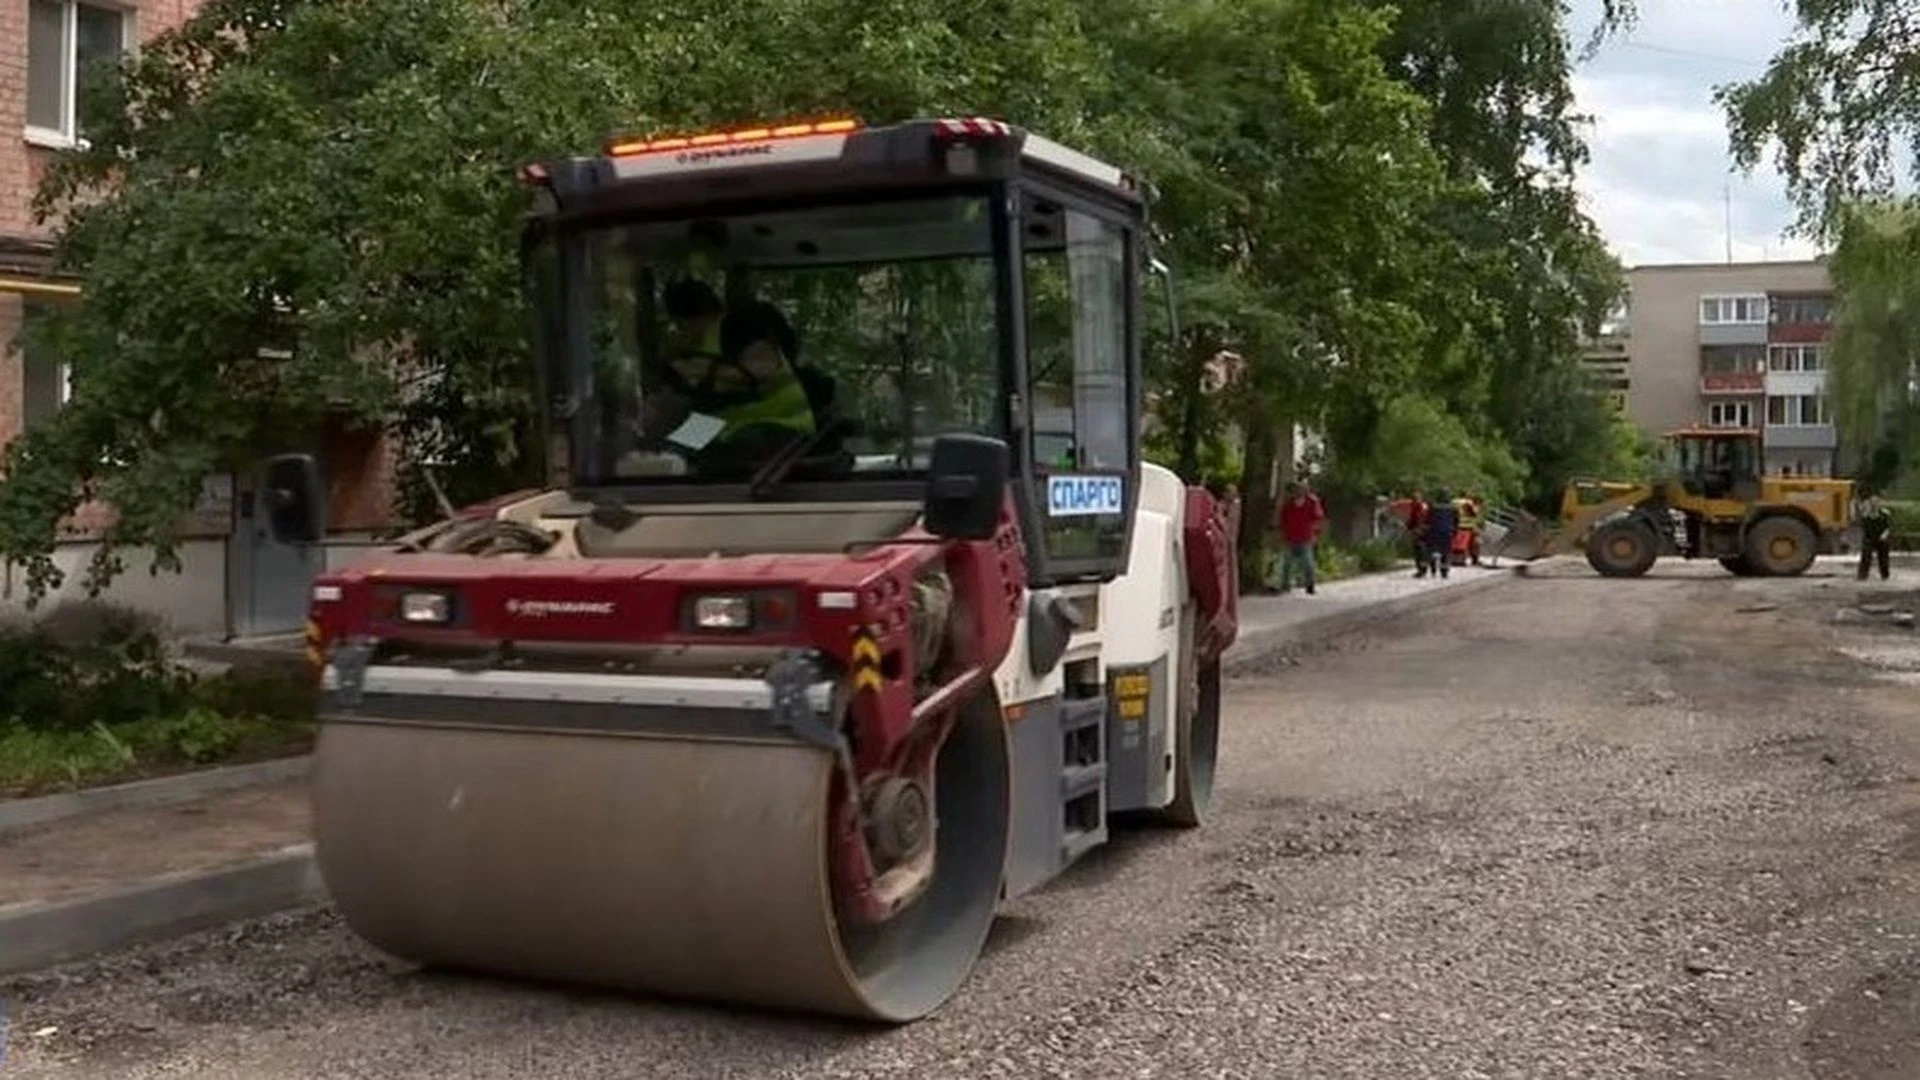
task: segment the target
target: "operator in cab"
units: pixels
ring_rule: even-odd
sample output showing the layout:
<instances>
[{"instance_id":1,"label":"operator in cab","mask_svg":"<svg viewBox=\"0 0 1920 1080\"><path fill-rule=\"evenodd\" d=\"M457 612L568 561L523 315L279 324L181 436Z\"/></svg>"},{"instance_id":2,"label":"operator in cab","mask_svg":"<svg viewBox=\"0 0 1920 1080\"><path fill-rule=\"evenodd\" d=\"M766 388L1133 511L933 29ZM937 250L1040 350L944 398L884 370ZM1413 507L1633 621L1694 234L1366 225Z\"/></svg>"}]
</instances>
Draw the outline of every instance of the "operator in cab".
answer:
<instances>
[{"instance_id":1,"label":"operator in cab","mask_svg":"<svg viewBox=\"0 0 1920 1080\"><path fill-rule=\"evenodd\" d=\"M752 301L729 312L710 286L692 278L670 284L662 298L671 325L667 336L662 384L650 397L645 430L690 450L707 462L726 468L751 466L793 440L813 434L817 425L813 405L793 361L798 339L786 318L770 302Z\"/></svg>"}]
</instances>

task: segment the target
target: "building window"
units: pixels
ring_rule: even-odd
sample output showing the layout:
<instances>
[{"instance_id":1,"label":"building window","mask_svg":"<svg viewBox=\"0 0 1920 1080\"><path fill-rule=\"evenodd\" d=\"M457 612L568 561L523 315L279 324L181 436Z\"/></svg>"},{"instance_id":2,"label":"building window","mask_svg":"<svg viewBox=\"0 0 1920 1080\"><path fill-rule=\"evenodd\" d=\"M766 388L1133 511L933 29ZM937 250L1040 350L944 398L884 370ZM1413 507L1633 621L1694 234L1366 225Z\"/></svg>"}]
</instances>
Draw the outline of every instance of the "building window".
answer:
<instances>
[{"instance_id":1,"label":"building window","mask_svg":"<svg viewBox=\"0 0 1920 1080\"><path fill-rule=\"evenodd\" d=\"M1768 370L1779 373L1810 373L1824 370L1824 346L1816 344L1792 344L1770 346L1768 358Z\"/></svg>"},{"instance_id":2,"label":"building window","mask_svg":"<svg viewBox=\"0 0 1920 1080\"><path fill-rule=\"evenodd\" d=\"M1701 366L1703 374L1746 373L1758 373L1765 370L1766 358L1764 345L1710 345L1701 347Z\"/></svg>"},{"instance_id":3,"label":"building window","mask_svg":"<svg viewBox=\"0 0 1920 1080\"><path fill-rule=\"evenodd\" d=\"M1713 402L1708 405L1708 426L1718 428L1747 428L1752 426L1752 403L1745 401L1737 402Z\"/></svg>"},{"instance_id":4,"label":"building window","mask_svg":"<svg viewBox=\"0 0 1920 1080\"><path fill-rule=\"evenodd\" d=\"M1775 426L1821 426L1829 423L1828 404L1825 394L1809 395L1772 395L1767 398L1767 424Z\"/></svg>"},{"instance_id":5,"label":"building window","mask_svg":"<svg viewBox=\"0 0 1920 1080\"><path fill-rule=\"evenodd\" d=\"M1825 394L1817 395L1801 395L1798 399L1801 405L1801 423L1805 425L1824 425L1831 423Z\"/></svg>"},{"instance_id":6,"label":"building window","mask_svg":"<svg viewBox=\"0 0 1920 1080\"><path fill-rule=\"evenodd\" d=\"M122 9L71 0L28 0L27 134L56 143L72 143L83 135L76 116L78 90L88 70L101 61L112 61L128 47L130 17Z\"/></svg>"},{"instance_id":7,"label":"building window","mask_svg":"<svg viewBox=\"0 0 1920 1080\"><path fill-rule=\"evenodd\" d=\"M1764 295L1732 296L1702 297L1700 304L1700 322L1704 325L1761 324L1767 321L1768 300Z\"/></svg>"},{"instance_id":8,"label":"building window","mask_svg":"<svg viewBox=\"0 0 1920 1080\"><path fill-rule=\"evenodd\" d=\"M30 349L21 340L23 380L22 417L23 427L29 430L45 422L58 412L72 397L71 365ZM28 305L30 318L37 305Z\"/></svg>"},{"instance_id":9,"label":"building window","mask_svg":"<svg viewBox=\"0 0 1920 1080\"><path fill-rule=\"evenodd\" d=\"M1825 296L1793 296L1775 298L1770 305L1770 321L1780 324L1826 324L1832 321L1832 303L1830 298Z\"/></svg>"}]
</instances>

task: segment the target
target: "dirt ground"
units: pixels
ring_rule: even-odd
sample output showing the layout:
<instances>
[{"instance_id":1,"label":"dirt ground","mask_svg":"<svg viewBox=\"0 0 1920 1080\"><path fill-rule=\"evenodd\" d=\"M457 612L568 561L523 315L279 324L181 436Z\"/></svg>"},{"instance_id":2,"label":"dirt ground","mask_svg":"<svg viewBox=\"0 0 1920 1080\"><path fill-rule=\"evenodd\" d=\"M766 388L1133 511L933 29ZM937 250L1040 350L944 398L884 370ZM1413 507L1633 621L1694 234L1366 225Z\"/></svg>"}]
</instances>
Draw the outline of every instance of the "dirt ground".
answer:
<instances>
[{"instance_id":1,"label":"dirt ground","mask_svg":"<svg viewBox=\"0 0 1920 1080\"><path fill-rule=\"evenodd\" d=\"M307 840L308 802L304 785L285 784L226 793L181 804L124 810L48 823L29 829L0 832L0 906L27 901L53 901L130 886L162 875L243 862Z\"/></svg>"},{"instance_id":2,"label":"dirt ground","mask_svg":"<svg viewBox=\"0 0 1920 1080\"><path fill-rule=\"evenodd\" d=\"M1920 572L1863 590L1880 613L1849 616L1863 589L1831 572L1793 582L1735 580L1712 568L1661 568L1649 579L1608 583L1578 568L1523 578L1325 649L1303 651L1231 684L1218 818L1202 833L1125 835L1055 885L1008 908L973 979L949 1008L916 1026L874 1033L821 1022L414 971L365 949L326 909L281 916L0 985L11 1046L0 1077L953 1077L1697 1077L1874 1080L1920 1076L1920 688L1920 638L1892 618L1920 606Z\"/></svg>"}]
</instances>

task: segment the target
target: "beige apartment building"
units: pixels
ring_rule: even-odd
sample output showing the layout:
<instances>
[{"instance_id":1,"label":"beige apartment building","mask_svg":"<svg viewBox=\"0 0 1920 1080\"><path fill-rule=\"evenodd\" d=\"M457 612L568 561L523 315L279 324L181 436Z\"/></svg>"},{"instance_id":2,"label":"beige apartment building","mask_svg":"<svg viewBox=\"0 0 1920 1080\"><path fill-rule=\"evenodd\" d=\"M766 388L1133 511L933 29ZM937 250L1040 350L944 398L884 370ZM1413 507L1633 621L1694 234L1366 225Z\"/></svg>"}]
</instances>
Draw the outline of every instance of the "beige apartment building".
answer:
<instances>
[{"instance_id":1,"label":"beige apartment building","mask_svg":"<svg viewBox=\"0 0 1920 1080\"><path fill-rule=\"evenodd\" d=\"M1741 263L1643 265L1628 270L1629 297L1623 313L1588 347L1587 362L1629 417L1652 436L1687 426L1756 428L1762 433L1765 467L1769 473L1828 477L1845 472L1826 394L1826 344L1831 326L1831 286L1823 260Z\"/></svg>"}]
</instances>

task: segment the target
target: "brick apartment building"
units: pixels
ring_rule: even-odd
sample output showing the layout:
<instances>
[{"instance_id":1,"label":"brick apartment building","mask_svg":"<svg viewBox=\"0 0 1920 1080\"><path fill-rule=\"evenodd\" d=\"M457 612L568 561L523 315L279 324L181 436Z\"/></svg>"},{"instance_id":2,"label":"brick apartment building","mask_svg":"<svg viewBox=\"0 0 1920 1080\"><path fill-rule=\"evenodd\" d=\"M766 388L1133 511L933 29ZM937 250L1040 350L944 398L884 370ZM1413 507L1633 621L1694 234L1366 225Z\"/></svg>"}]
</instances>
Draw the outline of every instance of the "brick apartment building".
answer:
<instances>
[{"instance_id":1,"label":"brick apartment building","mask_svg":"<svg viewBox=\"0 0 1920 1080\"><path fill-rule=\"evenodd\" d=\"M0 0L0 444L56 414L71 392L71 377L59 358L27 354L15 339L32 305L85 303L80 283L52 274L48 231L33 221L30 200L49 159L77 138L74 101L76 75L87 63L131 49L191 17L200 0ZM358 545L388 525L392 473L390 448L381 436L330 423L325 431L289 440L289 446L321 450L332 495L329 542L322 550L304 551L274 544L254 522L253 476L248 473L208 476L203 499L191 517L179 574L148 575L136 554L108 597L157 613L184 636L241 637L297 631L301 624L313 574L352 555ZM62 595L74 595L104 516L90 506L66 524L59 561L70 577ZM10 574L0 576L0 610L18 611L24 587Z\"/></svg>"},{"instance_id":2,"label":"brick apartment building","mask_svg":"<svg viewBox=\"0 0 1920 1080\"><path fill-rule=\"evenodd\" d=\"M1809 260L1746 263L1642 265L1628 271L1629 299L1622 318L1588 346L1587 362L1634 421L1652 436L1683 426L1748 427L1762 431L1765 469L1769 472L1819 477L1845 473L1826 392L1826 352L1831 323L1832 291L1824 261Z\"/></svg>"}]
</instances>

